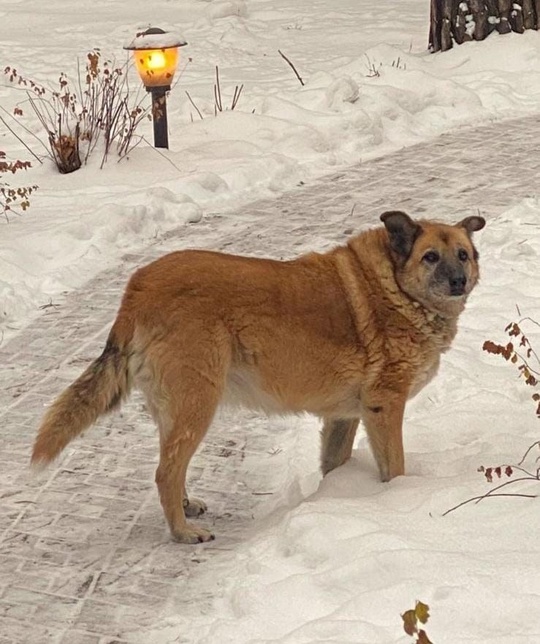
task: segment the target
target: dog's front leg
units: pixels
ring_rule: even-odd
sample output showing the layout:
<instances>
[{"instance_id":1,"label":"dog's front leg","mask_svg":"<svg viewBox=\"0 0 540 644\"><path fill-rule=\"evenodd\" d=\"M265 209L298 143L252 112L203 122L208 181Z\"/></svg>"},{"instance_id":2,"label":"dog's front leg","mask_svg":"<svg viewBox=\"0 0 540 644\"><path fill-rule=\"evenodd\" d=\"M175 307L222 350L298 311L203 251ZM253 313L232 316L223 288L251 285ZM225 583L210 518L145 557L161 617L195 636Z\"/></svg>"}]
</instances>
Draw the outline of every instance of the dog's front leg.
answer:
<instances>
[{"instance_id":1,"label":"dog's front leg","mask_svg":"<svg viewBox=\"0 0 540 644\"><path fill-rule=\"evenodd\" d=\"M351 456L354 440L359 422L359 419L324 419L323 428L321 434L321 468L323 475L325 475L348 460Z\"/></svg>"},{"instance_id":2,"label":"dog's front leg","mask_svg":"<svg viewBox=\"0 0 540 644\"><path fill-rule=\"evenodd\" d=\"M363 396L363 409L362 416L371 447L379 469L382 481L387 481L405 473L404 466L404 456L402 430L403 419L406 400L406 394L390 391L376 391Z\"/></svg>"}]
</instances>

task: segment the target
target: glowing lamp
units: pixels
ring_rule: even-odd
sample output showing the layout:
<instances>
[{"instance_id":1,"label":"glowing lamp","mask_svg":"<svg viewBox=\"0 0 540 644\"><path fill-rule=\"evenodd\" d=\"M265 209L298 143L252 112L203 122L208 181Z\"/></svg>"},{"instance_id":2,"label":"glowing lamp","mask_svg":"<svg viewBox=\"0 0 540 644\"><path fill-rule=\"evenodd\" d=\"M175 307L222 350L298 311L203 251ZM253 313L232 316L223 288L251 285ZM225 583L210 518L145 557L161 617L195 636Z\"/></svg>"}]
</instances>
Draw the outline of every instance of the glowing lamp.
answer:
<instances>
[{"instance_id":1,"label":"glowing lamp","mask_svg":"<svg viewBox=\"0 0 540 644\"><path fill-rule=\"evenodd\" d=\"M137 71L145 87L152 95L152 113L154 128L154 147L168 148L168 133L166 99L167 93L170 89L178 63L178 48L187 45L186 41L176 35L156 27L152 27L143 32L137 34L135 38L123 47L124 49L133 51L133 57Z\"/></svg>"}]
</instances>

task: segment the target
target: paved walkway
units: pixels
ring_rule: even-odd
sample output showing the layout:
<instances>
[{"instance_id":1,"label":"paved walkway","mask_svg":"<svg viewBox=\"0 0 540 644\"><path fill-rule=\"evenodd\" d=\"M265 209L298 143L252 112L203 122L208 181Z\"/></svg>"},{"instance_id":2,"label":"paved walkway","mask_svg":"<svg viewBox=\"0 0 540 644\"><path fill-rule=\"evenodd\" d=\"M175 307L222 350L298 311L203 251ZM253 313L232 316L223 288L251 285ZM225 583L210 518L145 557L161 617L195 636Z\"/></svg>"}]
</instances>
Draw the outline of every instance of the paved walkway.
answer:
<instances>
[{"instance_id":1,"label":"paved walkway","mask_svg":"<svg viewBox=\"0 0 540 644\"><path fill-rule=\"evenodd\" d=\"M28 459L37 424L45 405L100 352L126 280L134 268L170 250L189 246L202 238L207 248L286 258L309 249L309 232L318 248L341 242L354 229L375 223L383 210L398 208L447 220L479 212L489 220L535 190L540 174L540 118L526 118L458 132L352 168L298 188L277 199L257 202L232 215L213 214L196 226L184 228L140 254L125 257L120 268L102 274L57 306L45 310L42 317L0 350L0 644L37 644L44 642L71 644L104 644L145 641L145 628L172 613L189 616L195 602L199 611L211 601L211 588L194 583L200 570L219 552L236 547L245 526L267 501L270 472L263 467L246 472L245 458L263 464L276 446L276 434L248 433L249 413L220 418L194 462L191 472L191 492L207 499L210 509L206 522L214 525L219 539L198 548L171 543L152 482L157 458L157 436L137 394L120 414L107 418L68 448L59 462L38 480L28 475ZM219 220L228 217L225 235Z\"/></svg>"}]
</instances>

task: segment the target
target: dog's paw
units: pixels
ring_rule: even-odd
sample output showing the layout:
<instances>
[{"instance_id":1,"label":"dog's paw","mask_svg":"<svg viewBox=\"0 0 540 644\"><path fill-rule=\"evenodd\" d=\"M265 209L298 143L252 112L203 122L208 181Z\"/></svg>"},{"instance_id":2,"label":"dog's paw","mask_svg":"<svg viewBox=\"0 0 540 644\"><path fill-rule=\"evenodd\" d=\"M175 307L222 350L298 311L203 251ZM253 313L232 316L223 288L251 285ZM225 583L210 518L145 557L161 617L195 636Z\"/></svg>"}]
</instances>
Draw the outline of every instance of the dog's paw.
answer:
<instances>
[{"instance_id":1,"label":"dog's paw","mask_svg":"<svg viewBox=\"0 0 540 644\"><path fill-rule=\"evenodd\" d=\"M206 542L216 539L213 533L196 525L187 522L181 529L175 529L171 531L173 539L179 543L194 544Z\"/></svg>"},{"instance_id":2,"label":"dog's paw","mask_svg":"<svg viewBox=\"0 0 540 644\"><path fill-rule=\"evenodd\" d=\"M184 512L186 517L196 517L201 515L207 511L207 506L205 502L201 499L193 497L191 498L184 498L183 504Z\"/></svg>"}]
</instances>

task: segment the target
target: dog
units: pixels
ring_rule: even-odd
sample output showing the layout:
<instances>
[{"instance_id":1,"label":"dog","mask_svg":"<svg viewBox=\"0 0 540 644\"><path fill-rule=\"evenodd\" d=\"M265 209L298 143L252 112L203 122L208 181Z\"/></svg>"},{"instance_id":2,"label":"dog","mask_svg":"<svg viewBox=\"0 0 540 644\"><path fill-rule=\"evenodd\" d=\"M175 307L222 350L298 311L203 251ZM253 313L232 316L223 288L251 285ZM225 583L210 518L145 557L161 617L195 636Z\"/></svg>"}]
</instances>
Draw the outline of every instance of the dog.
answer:
<instances>
[{"instance_id":1,"label":"dog","mask_svg":"<svg viewBox=\"0 0 540 644\"><path fill-rule=\"evenodd\" d=\"M308 412L322 419L321 469L324 475L349 460L360 419L363 423L383 482L405 473L402 426L405 404L436 375L441 354L449 349L457 330L457 320L479 278L478 255L471 236L485 226L484 218L471 215L453 226L428 220L414 220L402 211L389 211L380 216L384 225L366 231L327 253L310 253L289 261L245 257L200 250L172 252L136 271L129 282L103 352L55 401L45 415L35 441L32 456L33 465L46 465L100 416L118 407L134 386L141 390L159 430L160 458L155 476L161 503L174 540L185 543L207 542L215 537L211 532L185 519L205 512L204 501L187 497L185 482L189 462L209 427L219 404L242 405L271 414Z\"/></svg>"}]
</instances>

